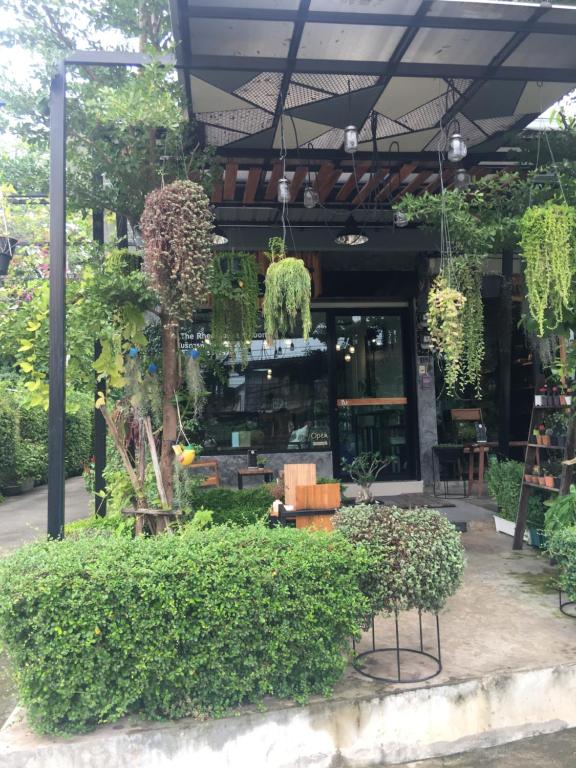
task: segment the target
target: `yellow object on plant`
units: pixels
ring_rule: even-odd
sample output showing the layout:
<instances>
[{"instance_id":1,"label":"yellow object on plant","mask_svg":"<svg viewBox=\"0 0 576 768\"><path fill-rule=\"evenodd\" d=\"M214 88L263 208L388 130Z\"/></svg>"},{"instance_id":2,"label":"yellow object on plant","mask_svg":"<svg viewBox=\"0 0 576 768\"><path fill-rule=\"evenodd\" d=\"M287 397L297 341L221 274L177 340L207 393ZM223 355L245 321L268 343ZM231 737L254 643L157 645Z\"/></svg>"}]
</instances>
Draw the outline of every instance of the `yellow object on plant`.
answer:
<instances>
[{"instance_id":1,"label":"yellow object on plant","mask_svg":"<svg viewBox=\"0 0 576 768\"><path fill-rule=\"evenodd\" d=\"M187 466L191 465L194 461L196 457L196 451L190 447L186 447L183 451L178 457L177 459L182 466Z\"/></svg>"}]
</instances>

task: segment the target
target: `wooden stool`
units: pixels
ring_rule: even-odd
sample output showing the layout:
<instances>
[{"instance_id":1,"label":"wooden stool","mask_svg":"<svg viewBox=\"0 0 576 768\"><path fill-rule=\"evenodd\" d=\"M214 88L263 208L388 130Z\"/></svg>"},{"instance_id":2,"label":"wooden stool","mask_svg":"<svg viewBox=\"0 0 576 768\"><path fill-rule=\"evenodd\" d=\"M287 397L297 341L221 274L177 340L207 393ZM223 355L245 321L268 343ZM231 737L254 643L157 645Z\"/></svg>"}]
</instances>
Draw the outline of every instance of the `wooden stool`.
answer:
<instances>
[{"instance_id":1,"label":"wooden stool","mask_svg":"<svg viewBox=\"0 0 576 768\"><path fill-rule=\"evenodd\" d=\"M484 480L484 472L487 454L491 448L486 444L475 443L464 447L464 454L468 454L469 459L468 476L468 495L472 495L474 483L478 483L477 497L482 495ZM478 456L478 467L477 478L475 479L474 474L475 456Z\"/></svg>"}]
</instances>

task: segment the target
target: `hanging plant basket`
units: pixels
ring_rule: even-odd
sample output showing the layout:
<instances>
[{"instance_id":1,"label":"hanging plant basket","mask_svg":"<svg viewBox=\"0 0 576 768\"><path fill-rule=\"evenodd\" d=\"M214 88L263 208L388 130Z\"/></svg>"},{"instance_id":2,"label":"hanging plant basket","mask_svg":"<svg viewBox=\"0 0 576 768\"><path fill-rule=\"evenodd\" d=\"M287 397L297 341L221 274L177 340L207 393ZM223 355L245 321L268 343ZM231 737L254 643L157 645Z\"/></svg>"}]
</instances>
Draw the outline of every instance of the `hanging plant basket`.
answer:
<instances>
[{"instance_id":1,"label":"hanging plant basket","mask_svg":"<svg viewBox=\"0 0 576 768\"><path fill-rule=\"evenodd\" d=\"M428 327L435 352L444 360L444 374L447 393L455 396L461 370L464 347L463 314L466 300L462 293L450 287L444 275L440 274L435 280L430 290L428 298Z\"/></svg>"},{"instance_id":2,"label":"hanging plant basket","mask_svg":"<svg viewBox=\"0 0 576 768\"><path fill-rule=\"evenodd\" d=\"M272 343L275 338L291 337L300 331L303 338L307 340L311 327L311 276L304 263L301 259L286 256L283 241L279 238L271 238L269 246L268 258L271 262L266 273L263 309L265 332L268 343ZM299 319L301 323L301 332L298 326Z\"/></svg>"},{"instance_id":3,"label":"hanging plant basket","mask_svg":"<svg viewBox=\"0 0 576 768\"><path fill-rule=\"evenodd\" d=\"M531 314L537 325L539 337L544 336L547 330L552 330L563 322L566 312L570 308L572 284L576 275L576 258L574 252L574 236L576 217L573 209L566 205L547 205L526 209L520 225L522 254L526 264L525 273L528 303Z\"/></svg>"},{"instance_id":4,"label":"hanging plant basket","mask_svg":"<svg viewBox=\"0 0 576 768\"><path fill-rule=\"evenodd\" d=\"M243 365L246 365L251 342L257 329L258 315L258 274L256 262L252 254L243 252L235 253L219 253L214 260L210 288L212 295L212 311L211 342L213 347L218 348L228 344L233 348L238 346Z\"/></svg>"}]
</instances>

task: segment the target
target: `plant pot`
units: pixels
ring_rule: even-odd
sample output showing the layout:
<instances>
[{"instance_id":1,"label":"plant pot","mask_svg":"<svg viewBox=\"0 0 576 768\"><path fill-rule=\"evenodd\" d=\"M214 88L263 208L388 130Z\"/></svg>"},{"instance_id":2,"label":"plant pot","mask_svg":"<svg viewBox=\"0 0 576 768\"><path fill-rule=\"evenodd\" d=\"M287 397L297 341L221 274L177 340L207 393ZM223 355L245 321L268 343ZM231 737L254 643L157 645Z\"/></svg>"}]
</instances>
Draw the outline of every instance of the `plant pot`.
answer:
<instances>
[{"instance_id":1,"label":"plant pot","mask_svg":"<svg viewBox=\"0 0 576 768\"><path fill-rule=\"evenodd\" d=\"M542 445L542 435L538 434L535 437L537 446L538 445Z\"/></svg>"},{"instance_id":2,"label":"plant pot","mask_svg":"<svg viewBox=\"0 0 576 768\"><path fill-rule=\"evenodd\" d=\"M530 545L536 548L541 549L546 549L546 536L544 530L534 528L530 527L528 530L529 536L529 541Z\"/></svg>"},{"instance_id":3,"label":"plant pot","mask_svg":"<svg viewBox=\"0 0 576 768\"><path fill-rule=\"evenodd\" d=\"M541 477L538 478L539 484L540 486L545 487L546 485L546 478L541 476Z\"/></svg>"},{"instance_id":4,"label":"plant pot","mask_svg":"<svg viewBox=\"0 0 576 768\"><path fill-rule=\"evenodd\" d=\"M554 477L550 476L547 476L543 478L545 482L545 486L549 488L554 488Z\"/></svg>"},{"instance_id":5,"label":"plant pot","mask_svg":"<svg viewBox=\"0 0 576 768\"><path fill-rule=\"evenodd\" d=\"M572 402L572 396L570 395L566 395L565 398L566 404L567 406L571 406Z\"/></svg>"},{"instance_id":6,"label":"plant pot","mask_svg":"<svg viewBox=\"0 0 576 768\"><path fill-rule=\"evenodd\" d=\"M540 443L544 446L550 446L551 444L551 439L549 435L542 435L541 438L542 442Z\"/></svg>"},{"instance_id":7,"label":"plant pot","mask_svg":"<svg viewBox=\"0 0 576 768\"><path fill-rule=\"evenodd\" d=\"M525 474L524 477L525 482L531 483L532 481L532 476L529 474Z\"/></svg>"},{"instance_id":8,"label":"plant pot","mask_svg":"<svg viewBox=\"0 0 576 768\"><path fill-rule=\"evenodd\" d=\"M511 521L501 517L497 515L493 515L494 520L497 533L504 533L505 535L514 536L515 530L515 521ZM528 531L525 531L524 536L524 540L527 544L529 541L529 535Z\"/></svg>"},{"instance_id":9,"label":"plant pot","mask_svg":"<svg viewBox=\"0 0 576 768\"><path fill-rule=\"evenodd\" d=\"M534 400L534 405L537 407L542 407L544 403L543 402L543 396L541 395L535 395Z\"/></svg>"}]
</instances>

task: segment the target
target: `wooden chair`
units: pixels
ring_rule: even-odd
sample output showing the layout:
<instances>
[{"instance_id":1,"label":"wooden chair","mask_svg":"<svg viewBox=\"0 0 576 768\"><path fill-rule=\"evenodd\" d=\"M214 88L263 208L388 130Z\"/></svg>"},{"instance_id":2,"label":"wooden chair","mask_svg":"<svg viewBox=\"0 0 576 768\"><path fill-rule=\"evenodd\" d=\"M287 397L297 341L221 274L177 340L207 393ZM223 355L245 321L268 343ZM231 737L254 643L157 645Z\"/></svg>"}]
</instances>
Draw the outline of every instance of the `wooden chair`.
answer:
<instances>
[{"instance_id":1,"label":"wooden chair","mask_svg":"<svg viewBox=\"0 0 576 768\"><path fill-rule=\"evenodd\" d=\"M195 470L200 469L208 471L200 487L204 488L211 487L220 487L220 480L219 465L216 460L203 460L194 462L185 468L188 470Z\"/></svg>"},{"instance_id":2,"label":"wooden chair","mask_svg":"<svg viewBox=\"0 0 576 768\"><path fill-rule=\"evenodd\" d=\"M468 456L468 495L472 495L474 485L477 484L477 495L482 496L484 480L484 471L489 447L487 443L478 443L474 440L463 447L464 454ZM453 409L450 411L453 422L471 422L483 424L482 412L480 408L464 408L460 409ZM477 455L478 462L477 473L475 470L475 459Z\"/></svg>"}]
</instances>

